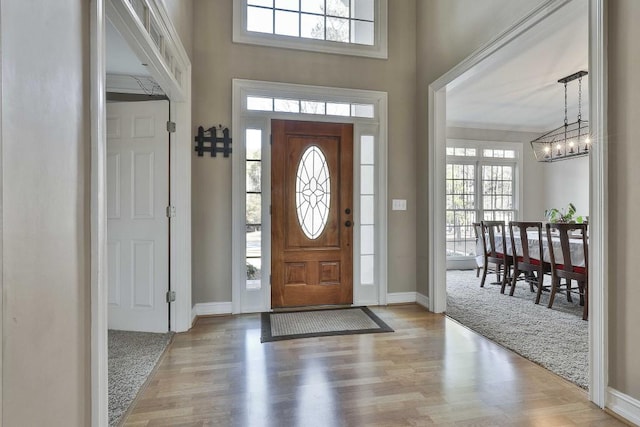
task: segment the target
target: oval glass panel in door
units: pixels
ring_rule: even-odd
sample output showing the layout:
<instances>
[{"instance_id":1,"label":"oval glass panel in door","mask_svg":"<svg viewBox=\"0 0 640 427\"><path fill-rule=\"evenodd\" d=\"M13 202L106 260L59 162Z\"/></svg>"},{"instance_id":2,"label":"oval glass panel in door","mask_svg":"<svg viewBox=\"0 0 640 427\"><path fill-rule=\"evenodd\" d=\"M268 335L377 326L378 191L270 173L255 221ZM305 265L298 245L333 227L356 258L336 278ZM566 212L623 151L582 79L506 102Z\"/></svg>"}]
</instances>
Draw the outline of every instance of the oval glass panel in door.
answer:
<instances>
[{"instance_id":1,"label":"oval glass panel in door","mask_svg":"<svg viewBox=\"0 0 640 427\"><path fill-rule=\"evenodd\" d=\"M321 235L327 223L330 205L330 176L326 158L318 146L313 145L304 150L297 168L296 181L296 204L298 221L305 235L310 239L316 239Z\"/></svg>"}]
</instances>

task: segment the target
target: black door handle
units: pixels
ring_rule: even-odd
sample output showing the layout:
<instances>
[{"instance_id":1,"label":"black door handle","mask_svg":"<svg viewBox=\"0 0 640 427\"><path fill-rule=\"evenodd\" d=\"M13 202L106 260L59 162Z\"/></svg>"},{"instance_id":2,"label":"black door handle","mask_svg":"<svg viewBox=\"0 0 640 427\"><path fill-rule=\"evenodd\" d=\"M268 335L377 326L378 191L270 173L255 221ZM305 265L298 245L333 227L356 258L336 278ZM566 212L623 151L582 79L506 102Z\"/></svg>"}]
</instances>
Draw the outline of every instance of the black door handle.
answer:
<instances>
[{"instance_id":1,"label":"black door handle","mask_svg":"<svg viewBox=\"0 0 640 427\"><path fill-rule=\"evenodd\" d=\"M345 226L347 227L351 227L352 223L352 222L348 220L345 222Z\"/></svg>"}]
</instances>

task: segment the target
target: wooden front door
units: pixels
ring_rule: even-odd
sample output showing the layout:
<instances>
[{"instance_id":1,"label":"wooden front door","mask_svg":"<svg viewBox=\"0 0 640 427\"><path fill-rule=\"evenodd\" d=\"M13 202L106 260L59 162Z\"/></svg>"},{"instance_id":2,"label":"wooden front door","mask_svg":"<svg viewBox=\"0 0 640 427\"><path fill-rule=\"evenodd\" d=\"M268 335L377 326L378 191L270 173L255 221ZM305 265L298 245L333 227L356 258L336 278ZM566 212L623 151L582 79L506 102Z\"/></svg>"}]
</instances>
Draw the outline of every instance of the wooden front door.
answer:
<instances>
[{"instance_id":1,"label":"wooden front door","mask_svg":"<svg viewBox=\"0 0 640 427\"><path fill-rule=\"evenodd\" d=\"M333 304L351 304L353 299L352 273L353 269L353 125L328 123L272 120L272 234L272 308Z\"/></svg>"}]
</instances>

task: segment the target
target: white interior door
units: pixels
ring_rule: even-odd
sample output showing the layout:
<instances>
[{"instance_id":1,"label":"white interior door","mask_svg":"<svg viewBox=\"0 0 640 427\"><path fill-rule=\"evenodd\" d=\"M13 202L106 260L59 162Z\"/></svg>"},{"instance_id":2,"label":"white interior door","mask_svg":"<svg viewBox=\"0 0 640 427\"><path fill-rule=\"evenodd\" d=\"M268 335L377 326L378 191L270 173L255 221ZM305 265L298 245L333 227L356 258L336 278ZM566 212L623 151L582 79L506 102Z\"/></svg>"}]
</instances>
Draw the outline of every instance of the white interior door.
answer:
<instances>
[{"instance_id":1,"label":"white interior door","mask_svg":"<svg viewBox=\"0 0 640 427\"><path fill-rule=\"evenodd\" d=\"M169 204L169 135L166 128L166 123L169 117L169 101L156 101L107 103L107 168L108 300L109 304L108 325L110 329L155 332L167 332L169 323L166 293L169 288L169 221L166 215L166 209Z\"/></svg>"}]
</instances>

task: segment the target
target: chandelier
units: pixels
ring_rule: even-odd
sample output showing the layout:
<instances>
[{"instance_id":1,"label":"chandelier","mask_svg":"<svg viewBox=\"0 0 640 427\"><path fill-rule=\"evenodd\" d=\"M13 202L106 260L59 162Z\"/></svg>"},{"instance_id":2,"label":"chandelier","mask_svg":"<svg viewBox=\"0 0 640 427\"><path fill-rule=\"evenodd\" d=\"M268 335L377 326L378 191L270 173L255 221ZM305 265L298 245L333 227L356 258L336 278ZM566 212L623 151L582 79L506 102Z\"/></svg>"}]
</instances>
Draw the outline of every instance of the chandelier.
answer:
<instances>
[{"instance_id":1,"label":"chandelier","mask_svg":"<svg viewBox=\"0 0 640 427\"><path fill-rule=\"evenodd\" d=\"M589 73L586 71L579 71L557 81L564 84L564 124L559 127L544 134L531 142L531 146L534 152L537 161L544 162L551 162L586 155L588 154L591 147L591 143L589 131L588 121L582 120L581 113L582 89L582 77ZM576 122L568 123L567 108L567 83L578 79L578 113Z\"/></svg>"}]
</instances>

